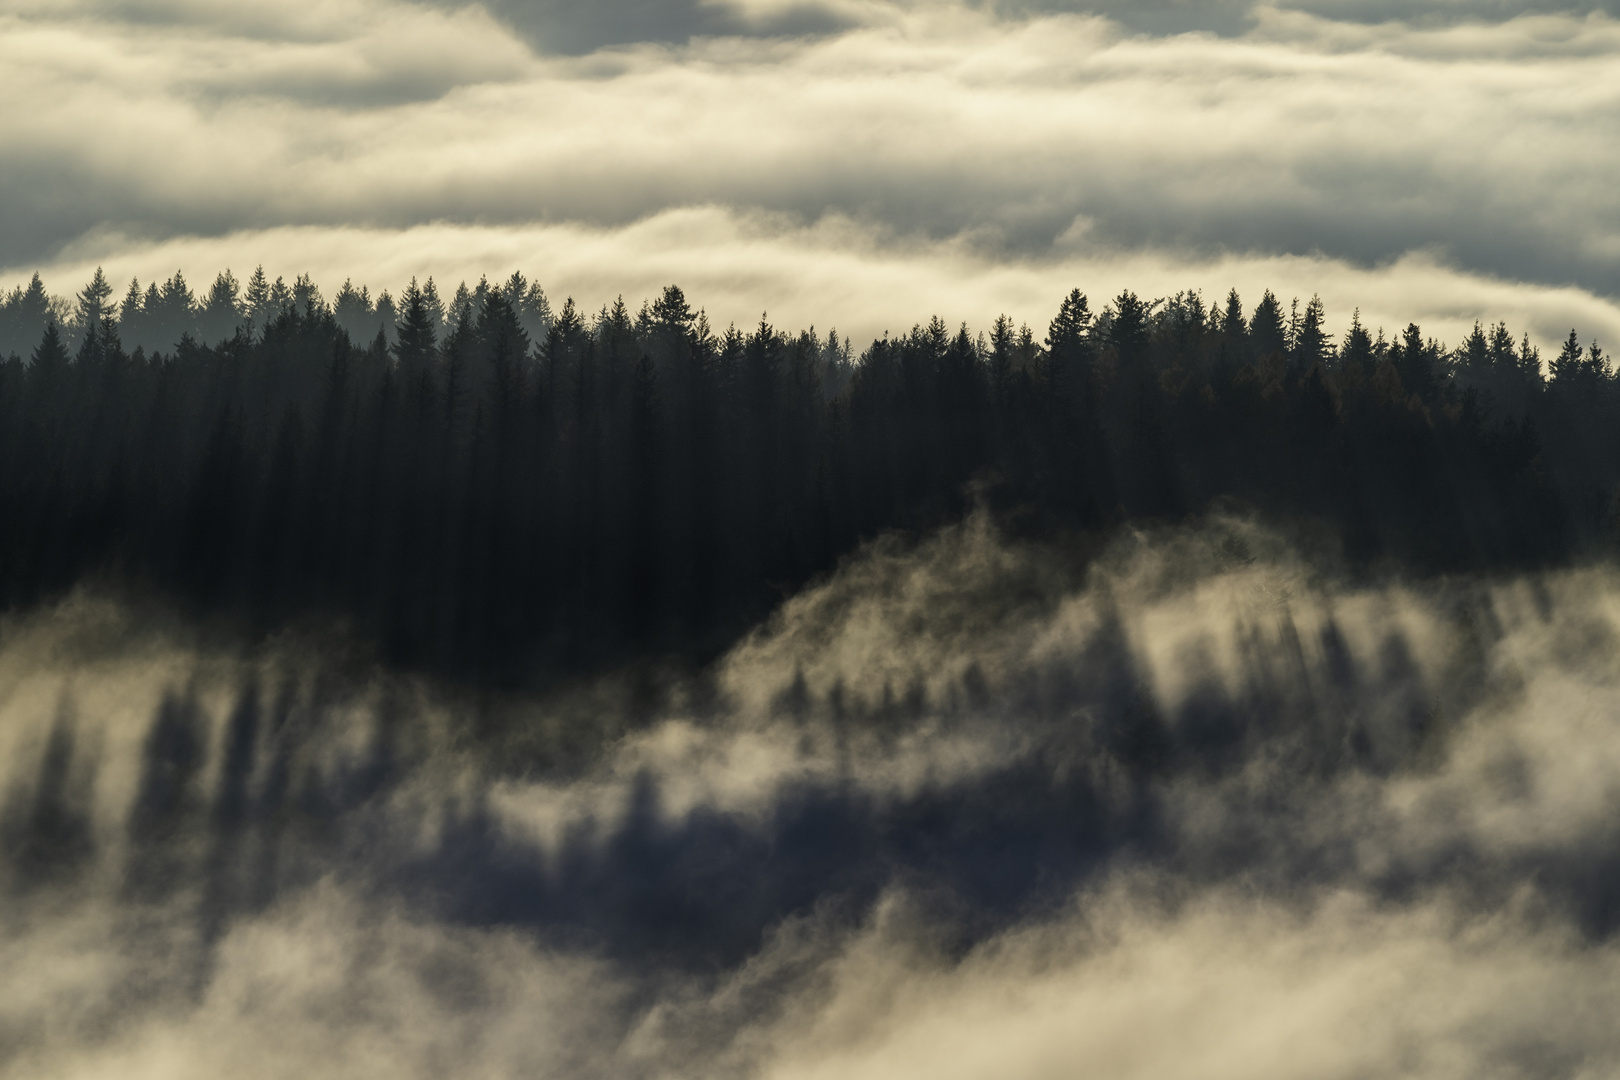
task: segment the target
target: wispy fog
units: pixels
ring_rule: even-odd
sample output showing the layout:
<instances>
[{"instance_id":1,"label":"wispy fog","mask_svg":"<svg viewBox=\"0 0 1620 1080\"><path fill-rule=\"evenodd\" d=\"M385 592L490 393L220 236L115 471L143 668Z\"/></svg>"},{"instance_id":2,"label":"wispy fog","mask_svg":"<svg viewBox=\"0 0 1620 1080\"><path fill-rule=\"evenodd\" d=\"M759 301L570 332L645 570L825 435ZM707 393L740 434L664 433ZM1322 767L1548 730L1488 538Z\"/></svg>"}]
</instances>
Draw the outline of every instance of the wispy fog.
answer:
<instances>
[{"instance_id":1,"label":"wispy fog","mask_svg":"<svg viewBox=\"0 0 1620 1080\"><path fill-rule=\"evenodd\" d=\"M286 637L254 651L88 594L7 624L0 645L0 756L13 765L0 813L6 902L0 909L0 1074L8 1076L480 1076L1045 1077L1085 1067L1111 1076L1596 1076L1620 1063L1616 800L1620 800L1620 581L1610 569L1572 569L1533 577L1415 581L1346 576L1332 558L1237 520L1125 536L1087 569L1055 548L1011 541L978 516L917 543L887 538L858 552L701 675L646 666L535 698L474 696L378 669L340 638Z\"/></svg>"}]
</instances>

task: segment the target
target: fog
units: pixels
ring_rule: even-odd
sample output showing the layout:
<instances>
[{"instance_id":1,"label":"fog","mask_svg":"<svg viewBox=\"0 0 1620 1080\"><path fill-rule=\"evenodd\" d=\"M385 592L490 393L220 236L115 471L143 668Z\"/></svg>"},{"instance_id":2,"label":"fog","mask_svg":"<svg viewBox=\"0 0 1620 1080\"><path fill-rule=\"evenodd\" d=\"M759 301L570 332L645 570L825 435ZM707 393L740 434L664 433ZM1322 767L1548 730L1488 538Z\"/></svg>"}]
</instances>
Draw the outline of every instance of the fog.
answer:
<instances>
[{"instance_id":1,"label":"fog","mask_svg":"<svg viewBox=\"0 0 1620 1080\"><path fill-rule=\"evenodd\" d=\"M0 638L0 754L6 762L0 1072L7 1076L585 1076L1057 1076L1085 1067L1115 1076L1594 1076L1615 1068L1617 845L1620 578L1603 566L1510 577L1418 580L1340 564L1331 549L1233 518L1123 534L1090 563L1057 546L1013 540L981 514L931 536L869 543L702 673L646 665L537 696L481 695L381 668L338 632L292 631L251 649L181 619L88 592L6 623Z\"/></svg>"}]
</instances>

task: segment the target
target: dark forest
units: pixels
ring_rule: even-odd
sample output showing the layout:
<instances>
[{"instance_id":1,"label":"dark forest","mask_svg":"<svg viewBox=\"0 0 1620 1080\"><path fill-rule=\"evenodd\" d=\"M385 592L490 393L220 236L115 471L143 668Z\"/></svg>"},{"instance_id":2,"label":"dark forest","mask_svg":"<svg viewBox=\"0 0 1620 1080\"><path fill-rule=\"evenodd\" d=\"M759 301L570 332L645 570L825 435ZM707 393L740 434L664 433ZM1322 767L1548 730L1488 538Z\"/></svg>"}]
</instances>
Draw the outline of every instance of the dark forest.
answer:
<instances>
[{"instance_id":1,"label":"dark forest","mask_svg":"<svg viewBox=\"0 0 1620 1080\"><path fill-rule=\"evenodd\" d=\"M551 303L520 275L441 299L432 281L377 300L347 284L330 304L310 280L268 283L260 270L244 289L226 272L199 301L180 275L115 301L100 272L71 305L51 301L37 277L4 301L0 399L0 601L17 610L84 582L151 591L254 636L301 620L338 618L392 662L507 685L608 667L649 654L702 664L864 540L894 529L920 535L984 503L1017 535L1066 536L1087 551L1130 522L1169 523L1232 507L1330 542L1349 566L1399 566L1418 574L1547 566L1604 551L1613 542L1620 467L1620 389L1599 346L1571 336L1551 362L1499 323L1448 349L1411 324L1390 338L1355 321L1341 342L1327 338L1321 301L1284 306L1270 291L1249 311L1235 291L1213 306L1192 291L1152 301L1125 290L1097 309L1076 289L1042 333L998 319L985 334L933 320L860 349L833 333L711 326L676 286L634 311L621 300L592 314Z\"/></svg>"}]
</instances>

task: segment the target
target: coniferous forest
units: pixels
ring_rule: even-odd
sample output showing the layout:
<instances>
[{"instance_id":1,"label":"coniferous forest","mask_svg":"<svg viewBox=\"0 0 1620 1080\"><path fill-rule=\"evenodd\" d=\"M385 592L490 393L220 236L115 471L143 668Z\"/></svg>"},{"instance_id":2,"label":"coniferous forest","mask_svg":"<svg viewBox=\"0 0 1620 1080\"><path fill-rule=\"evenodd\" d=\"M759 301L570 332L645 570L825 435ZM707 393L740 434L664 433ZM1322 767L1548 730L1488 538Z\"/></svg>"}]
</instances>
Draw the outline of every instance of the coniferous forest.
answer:
<instances>
[{"instance_id":1,"label":"coniferous forest","mask_svg":"<svg viewBox=\"0 0 1620 1080\"><path fill-rule=\"evenodd\" d=\"M1326 336L1321 300L1285 305L1269 291L1250 309L1234 290L1219 304L1191 291L1152 301L1127 290L1097 306L1078 289L1063 298L1048 326L950 327L937 318L867 344L769 325L716 328L675 285L634 310L621 300L594 313L552 303L520 274L442 298L432 280L375 300L347 283L329 304L314 283L221 276L200 300L179 274L116 301L101 272L69 303L50 299L38 277L5 299L0 387L0 597L15 610L85 582L150 591L255 635L304 619L337 617L394 662L505 683L610 665L640 654L706 660L867 537L946 524L983 502L1016 532L1102 539L1131 522L1174 523L1222 506L1333 539L1349 566L1401 565L1419 573L1545 566L1604 550L1613 538L1620 467L1620 387L1600 347L1573 332L1551 360L1499 322L1448 348L1412 324L1390 337L1355 320L1340 342Z\"/></svg>"},{"instance_id":2,"label":"coniferous forest","mask_svg":"<svg viewBox=\"0 0 1620 1080\"><path fill-rule=\"evenodd\" d=\"M1620 39L1620 0L127 0L0 0L0 703L0 1080L1599 1080L1620 1070L1620 361Z\"/></svg>"},{"instance_id":3,"label":"coniferous forest","mask_svg":"<svg viewBox=\"0 0 1620 1080\"><path fill-rule=\"evenodd\" d=\"M0 1075L203 1075L227 1054L254 1075L365 1076L770 1076L788 1064L878 1053L871 1075L982 1075L1031 1029L1056 1050L1005 1075L1048 1076L1052 1061L1125 1060L1182 1041L1139 1037L1111 1009L1196 1032L1180 1060L1218 1060L1235 1037L1253 1060L1292 1060L1277 1045L1363 1048L1371 1031L1405 1033L1355 1074L1453 1075L1455 1061L1526 1061L1518 1076L1553 1076L1547 1031L1576 1049L1556 1061L1612 1061L1613 943L1620 928L1614 743L1620 387L1601 349L1573 333L1552 358L1498 322L1448 347L1413 326L1327 335L1320 299L1067 294L1044 326L923 324L861 344L830 331L716 327L681 289L587 313L518 276L442 294L431 279L378 296L253 275L244 286L223 273L200 301L180 275L116 299L101 274L67 303L35 281L4 298L0 403L0 946ZM942 1017L962 1034L967 1072L929 1066ZM1287 1035L1304 998L1311 1031Z\"/></svg>"}]
</instances>

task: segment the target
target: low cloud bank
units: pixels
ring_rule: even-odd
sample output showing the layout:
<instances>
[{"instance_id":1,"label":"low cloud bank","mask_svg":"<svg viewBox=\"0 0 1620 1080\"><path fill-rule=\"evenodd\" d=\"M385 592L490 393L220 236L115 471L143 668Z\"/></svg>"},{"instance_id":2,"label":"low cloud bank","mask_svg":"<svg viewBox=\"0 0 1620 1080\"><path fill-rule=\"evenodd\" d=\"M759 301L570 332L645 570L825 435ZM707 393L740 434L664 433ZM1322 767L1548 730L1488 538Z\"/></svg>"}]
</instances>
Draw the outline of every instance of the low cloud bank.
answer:
<instances>
[{"instance_id":1,"label":"low cloud bank","mask_svg":"<svg viewBox=\"0 0 1620 1080\"><path fill-rule=\"evenodd\" d=\"M85 596L10 623L0 637L0 755L14 765L0 805L0 1076L338 1076L385 1071L403 1076L1043 1076L1080 1067L1122 1076L1582 1076L1615 1068L1620 768L1620 577L1600 567L1498 580L1350 581L1331 560L1240 520L1126 537L1090 564L1007 538L978 517L917 543L888 538L853 556L703 674L643 669L538 699L479 699L378 669L325 638L233 651L178 623Z\"/></svg>"},{"instance_id":2,"label":"low cloud bank","mask_svg":"<svg viewBox=\"0 0 1620 1080\"><path fill-rule=\"evenodd\" d=\"M1079 286L1099 307L1124 287L1153 298L1195 288L1214 304L1235 286L1250 311L1268 288L1304 300L1318 292L1326 303L1328 332L1338 339L1358 310L1363 325L1395 334L1414 320L1430 335L1454 344L1465 338L1475 322L1503 321L1553 352L1574 326L1585 340L1620 341L1620 305L1604 296L1573 287L1549 287L1467 273L1429 254L1412 255L1388 266L1364 267L1322 256L1225 255L1201 261L1157 254L1072 253L1053 263L1000 262L957 242L918 242L864 235L857 222L829 219L807 227L764 215L708 206L669 211L620 227L598 228L583 225L463 226L440 222L398 231L355 228L283 228L150 243L112 234L72 245L41 272L45 287L66 301L102 267L121 292L130 277L161 283L181 267L195 292L203 293L219 270L230 268L240 280L259 262L271 279L309 274L330 301L345 280L396 296L410 279L434 277L447 297L458 282L502 281L515 269L541 284L557 306L570 295L586 311L595 311L622 295L632 308L676 282L717 328L754 326L764 311L772 323L791 328L836 329L859 349L886 332L898 335L935 314L975 332L988 328L999 313L1033 327L1039 340L1068 290Z\"/></svg>"}]
</instances>

